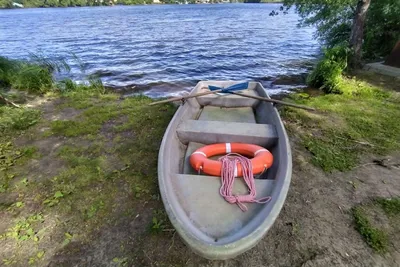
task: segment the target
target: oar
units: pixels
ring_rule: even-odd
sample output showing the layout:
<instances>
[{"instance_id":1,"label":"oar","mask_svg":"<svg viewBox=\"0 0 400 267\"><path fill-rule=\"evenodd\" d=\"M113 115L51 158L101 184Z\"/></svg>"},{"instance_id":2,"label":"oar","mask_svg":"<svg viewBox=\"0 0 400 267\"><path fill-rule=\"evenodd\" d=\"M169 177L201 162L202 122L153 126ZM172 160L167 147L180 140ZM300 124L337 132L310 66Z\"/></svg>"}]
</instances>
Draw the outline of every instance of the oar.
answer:
<instances>
[{"instance_id":1,"label":"oar","mask_svg":"<svg viewBox=\"0 0 400 267\"><path fill-rule=\"evenodd\" d=\"M204 92L196 94L183 97L178 97L170 98L165 100L153 102L149 104L150 106L159 104L172 102L175 101L180 101L192 98L211 94L220 93L229 93L233 91L235 91L244 90L248 88L248 82L244 82L246 83L241 83L230 86L226 88L222 88L213 86L214 90L206 92Z\"/></svg>"},{"instance_id":2,"label":"oar","mask_svg":"<svg viewBox=\"0 0 400 267\"><path fill-rule=\"evenodd\" d=\"M314 108L302 105L299 105L288 102L263 97L250 95L241 93L233 92L228 92L231 94L239 95L239 96L251 98L267 102L269 102L284 105L293 107L307 110L311 111L315 111L315 109Z\"/></svg>"},{"instance_id":3,"label":"oar","mask_svg":"<svg viewBox=\"0 0 400 267\"><path fill-rule=\"evenodd\" d=\"M241 96L244 97L251 98L267 102L275 103L293 107L307 110L311 111L315 111L315 109L311 107L300 105L295 104L283 101L273 99L257 96L240 93L231 91L227 91L226 93L228 93ZM220 87L213 86L209 86L209 89L214 92L221 90Z\"/></svg>"}]
</instances>

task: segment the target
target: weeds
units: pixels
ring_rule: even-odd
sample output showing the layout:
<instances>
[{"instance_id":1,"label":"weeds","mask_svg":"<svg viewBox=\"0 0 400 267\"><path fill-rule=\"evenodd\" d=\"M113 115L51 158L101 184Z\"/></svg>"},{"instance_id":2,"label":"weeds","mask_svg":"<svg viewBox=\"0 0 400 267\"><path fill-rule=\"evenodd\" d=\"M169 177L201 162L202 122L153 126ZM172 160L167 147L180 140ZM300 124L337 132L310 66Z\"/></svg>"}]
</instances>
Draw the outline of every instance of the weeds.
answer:
<instances>
[{"instance_id":1,"label":"weeds","mask_svg":"<svg viewBox=\"0 0 400 267\"><path fill-rule=\"evenodd\" d=\"M54 206L60 202L60 199L64 197L64 194L60 191L56 191L52 197L47 199L43 201L43 205L44 204L50 207Z\"/></svg>"},{"instance_id":2,"label":"weeds","mask_svg":"<svg viewBox=\"0 0 400 267\"><path fill-rule=\"evenodd\" d=\"M28 261L28 264L31 265L36 264L38 260L39 261L42 260L45 254L45 251L38 251L38 252L34 254L36 255L30 257Z\"/></svg>"},{"instance_id":3,"label":"weeds","mask_svg":"<svg viewBox=\"0 0 400 267\"><path fill-rule=\"evenodd\" d=\"M64 235L64 240L62 244L62 246L66 246L67 245L72 241L73 237L73 235L68 232L65 232Z\"/></svg>"},{"instance_id":4,"label":"weeds","mask_svg":"<svg viewBox=\"0 0 400 267\"><path fill-rule=\"evenodd\" d=\"M160 209L158 210L153 211L153 214L152 221L150 225L150 232L154 234L156 234L160 233L165 230L166 230L168 221L168 219L165 211Z\"/></svg>"},{"instance_id":5,"label":"weeds","mask_svg":"<svg viewBox=\"0 0 400 267\"><path fill-rule=\"evenodd\" d=\"M400 102L396 93L383 90L356 80L344 78L340 87L343 93L339 95L335 94L321 95L313 97L295 94L290 98L300 104L308 105L316 108L318 112L311 112L290 108L284 108L283 116L288 123L287 128L292 134L300 137L303 144L312 154L312 162L326 171L341 170L339 171L349 170L357 164L361 156L366 153L372 153L383 154L400 148L400 126L397 121L400 116L398 106Z\"/></svg>"},{"instance_id":6,"label":"weeds","mask_svg":"<svg viewBox=\"0 0 400 267\"><path fill-rule=\"evenodd\" d=\"M18 109L6 106L0 106L0 133L4 133L3 134L12 132L15 130L25 130L38 122L40 118L41 112L38 110L27 108L20 108Z\"/></svg>"},{"instance_id":7,"label":"weeds","mask_svg":"<svg viewBox=\"0 0 400 267\"><path fill-rule=\"evenodd\" d=\"M17 223L4 234L3 233L2 237L6 237L13 238L18 241L23 241L32 240L36 242L40 241L39 240L39 236L38 238L37 233L34 229L35 222L36 223L42 223L44 220L43 216L40 212L39 214L32 215L28 217L18 221Z\"/></svg>"},{"instance_id":8,"label":"weeds","mask_svg":"<svg viewBox=\"0 0 400 267\"><path fill-rule=\"evenodd\" d=\"M356 228L364 238L368 244L376 251L382 253L387 251L388 245L388 239L387 234L383 231L372 226L370 222L365 214L365 211L362 206L353 208L353 215L355 220Z\"/></svg>"},{"instance_id":9,"label":"weeds","mask_svg":"<svg viewBox=\"0 0 400 267\"><path fill-rule=\"evenodd\" d=\"M349 49L345 46L338 46L325 50L323 58L317 65L308 77L307 80L308 85L317 88L321 88L324 92L329 93L341 93L340 87L338 86L341 82L342 78L342 73L346 70L347 66L347 60Z\"/></svg>"},{"instance_id":10,"label":"weeds","mask_svg":"<svg viewBox=\"0 0 400 267\"><path fill-rule=\"evenodd\" d=\"M400 213L400 198L396 198L386 199L381 198L376 200L377 202L387 214L392 216L395 215L399 215Z\"/></svg>"}]
</instances>

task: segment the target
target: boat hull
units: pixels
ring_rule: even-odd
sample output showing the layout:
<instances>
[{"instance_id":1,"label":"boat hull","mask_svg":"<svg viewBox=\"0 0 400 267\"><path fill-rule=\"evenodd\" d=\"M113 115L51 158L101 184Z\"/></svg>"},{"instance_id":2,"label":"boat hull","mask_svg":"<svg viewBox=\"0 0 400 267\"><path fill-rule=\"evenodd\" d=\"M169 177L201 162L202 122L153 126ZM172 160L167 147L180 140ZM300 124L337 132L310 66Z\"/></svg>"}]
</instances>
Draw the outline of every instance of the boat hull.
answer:
<instances>
[{"instance_id":1,"label":"boat hull","mask_svg":"<svg viewBox=\"0 0 400 267\"><path fill-rule=\"evenodd\" d=\"M197 98L193 98L179 107L167 128L160 147L158 162L158 178L160 191L167 214L172 224L184 241L194 252L207 259L220 260L232 258L255 246L266 234L277 218L284 204L290 183L292 168L291 151L287 135L282 122L276 109L271 103L261 102L257 100L234 96L214 95ZM274 154L275 162L264 178L256 179L257 196L265 194L271 195L272 199L269 203L264 205L255 203L249 204L249 212L244 213L235 205L227 203L219 194L220 181L218 177L196 175L188 163L188 157L197 147L217 141L228 142L239 142L243 140L255 140L268 149ZM213 85L226 87L238 82L230 81L223 82L217 81L200 82L190 94L195 94L203 90L208 85ZM251 82L246 93L269 97L260 83ZM247 189L239 182L234 182L238 191ZM274 132L269 132L264 129L274 126ZM265 131L265 138L260 138L260 132ZM216 128L216 123L222 125Z\"/></svg>"}]
</instances>

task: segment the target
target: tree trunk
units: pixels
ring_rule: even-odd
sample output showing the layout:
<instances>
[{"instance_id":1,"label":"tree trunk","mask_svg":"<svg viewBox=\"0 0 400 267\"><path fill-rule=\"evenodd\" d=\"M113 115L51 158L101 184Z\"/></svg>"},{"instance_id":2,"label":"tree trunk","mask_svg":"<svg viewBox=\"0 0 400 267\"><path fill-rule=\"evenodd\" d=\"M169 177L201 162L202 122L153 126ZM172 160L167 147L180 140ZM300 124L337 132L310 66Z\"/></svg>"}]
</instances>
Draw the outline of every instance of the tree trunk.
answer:
<instances>
[{"instance_id":1,"label":"tree trunk","mask_svg":"<svg viewBox=\"0 0 400 267\"><path fill-rule=\"evenodd\" d=\"M350 46L354 52L353 58L351 59L350 64L353 68L357 68L361 67L362 51L362 47L364 31L364 26L368 9L370 5L371 0L358 0L358 1L354 17L353 22L350 38Z\"/></svg>"}]
</instances>

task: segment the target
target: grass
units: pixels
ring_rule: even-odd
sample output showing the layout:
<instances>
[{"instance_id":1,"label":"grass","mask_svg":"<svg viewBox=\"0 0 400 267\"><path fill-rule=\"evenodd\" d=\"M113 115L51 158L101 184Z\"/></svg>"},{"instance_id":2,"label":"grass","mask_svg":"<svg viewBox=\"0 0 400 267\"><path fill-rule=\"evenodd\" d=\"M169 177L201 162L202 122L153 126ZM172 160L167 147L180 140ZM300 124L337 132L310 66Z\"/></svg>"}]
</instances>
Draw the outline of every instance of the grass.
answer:
<instances>
[{"instance_id":1,"label":"grass","mask_svg":"<svg viewBox=\"0 0 400 267\"><path fill-rule=\"evenodd\" d=\"M340 88L344 94L332 94L312 96L304 93L296 94L290 97L293 102L317 108L317 112L310 112L298 109L284 108L283 117L286 121L288 130L300 139L305 148L312 154L312 162L316 165L329 172L335 170L343 171L351 169L358 164L362 155L369 153L385 154L400 148L400 125L397 120L400 116L400 110L398 106L400 102L400 97L398 93L386 91L367 83L353 79L343 79Z\"/></svg>"},{"instance_id":2,"label":"grass","mask_svg":"<svg viewBox=\"0 0 400 267\"><path fill-rule=\"evenodd\" d=\"M79 250L84 242L96 246L99 233L128 224L126 231L138 235L131 238L140 251L115 253L108 261L122 265L141 265L142 250L155 236L148 233L157 234L156 242L172 231L160 199L157 186L157 159L159 146L166 127L176 109L174 105L147 106L152 100L143 96L121 99L119 95L106 92L99 81L93 80L87 85L78 85L69 80L54 84L49 95L57 98L60 103L52 110L45 111L52 118L58 118L59 112L75 111L72 119L43 120L39 109L0 107L0 193L7 197L0 200L0 209L6 216L8 225L0 240L0 246L15 248L18 253L4 256L4 263L24 266L30 264L41 264L49 261L54 253L49 247L59 251ZM289 129L312 154L312 161L326 171L351 169L364 153L386 153L399 148L399 126L395 123L400 111L396 108L400 102L397 94L386 92L356 80L345 79L341 85L342 95L321 95L313 97L306 94L293 95L292 101L317 107L318 113L286 108L283 115ZM353 210L357 228L371 246L381 253L387 249L390 235L375 225L368 214L368 206L360 206ZM374 204L382 209L390 217L399 214L399 199L380 199ZM23 140L30 145L18 146L16 140ZM28 250L27 254L20 253L24 249Z\"/></svg>"},{"instance_id":3,"label":"grass","mask_svg":"<svg viewBox=\"0 0 400 267\"><path fill-rule=\"evenodd\" d=\"M377 201L377 202L385 212L387 214L390 216L396 215L400 215L400 198L382 199L383 198L375 200Z\"/></svg>"},{"instance_id":4,"label":"grass","mask_svg":"<svg viewBox=\"0 0 400 267\"><path fill-rule=\"evenodd\" d=\"M387 251L388 247L388 238L387 233L377 228L372 226L365 212L365 207L359 206L353 209L353 215L357 231L363 236L368 245L376 251L382 253Z\"/></svg>"},{"instance_id":5,"label":"grass","mask_svg":"<svg viewBox=\"0 0 400 267\"><path fill-rule=\"evenodd\" d=\"M53 82L54 84L52 69L48 67L50 66L38 64L33 62L25 62L13 60L8 59L4 57L0 57L0 84L4 87L10 87L15 89L24 90L28 91L32 93L44 93L51 90L53 87Z\"/></svg>"},{"instance_id":6,"label":"grass","mask_svg":"<svg viewBox=\"0 0 400 267\"><path fill-rule=\"evenodd\" d=\"M172 105L149 107L151 99L141 96L120 100L118 94L106 93L102 85L93 81L92 85L66 85L65 90L51 92L50 96L59 98L62 103L52 112L56 114L67 108L82 111L71 120L57 120L45 121L41 120L41 112L37 109L19 108L0 106L0 132L5 133L1 137L2 143L0 147L0 192L11 196L15 194L20 197L14 202L0 203L1 209L17 217L17 221L2 234L2 239L9 243L10 238L27 245L29 241L37 243L28 258L24 258L22 263L20 257L7 257L7 263L28 264L36 264L48 255L41 247L46 246L43 240L51 234L58 244L52 244L64 249L76 237L82 239L88 238L95 231L106 224L112 224L121 217L113 218L113 211L122 205L116 205L118 198L128 205L124 213L129 214L135 211L135 204L140 207L150 201L160 201L156 181L158 148L165 130L176 108ZM34 158L41 164L42 155L39 153L41 148L31 144L24 147L16 147L13 139L28 136L34 142L54 137L63 140L52 156L52 162L58 161L62 166L55 175L39 180L35 176L44 174L34 170L26 173L26 161ZM38 214L44 218L57 214L56 217L68 218L68 223L57 222L56 229L59 234L48 233L48 221L34 223L31 219ZM161 232L166 226L165 214L157 213L145 225L145 232L156 219L152 232ZM39 128L48 128L45 132L38 131Z\"/></svg>"},{"instance_id":7,"label":"grass","mask_svg":"<svg viewBox=\"0 0 400 267\"><path fill-rule=\"evenodd\" d=\"M370 203L364 205L360 205L352 209L352 211L357 231L361 234L369 246L379 253L384 253L389 250L392 238L396 238L396 234L399 230L400 212L400 197L387 199L383 198L378 198ZM375 219L373 218L386 218L393 229L382 228L381 223L373 223Z\"/></svg>"},{"instance_id":8,"label":"grass","mask_svg":"<svg viewBox=\"0 0 400 267\"><path fill-rule=\"evenodd\" d=\"M37 123L40 118L40 111L35 109L26 108L22 108L18 109L6 106L0 106L0 133L5 134L10 133L15 131L24 130L28 129L31 126Z\"/></svg>"}]
</instances>

